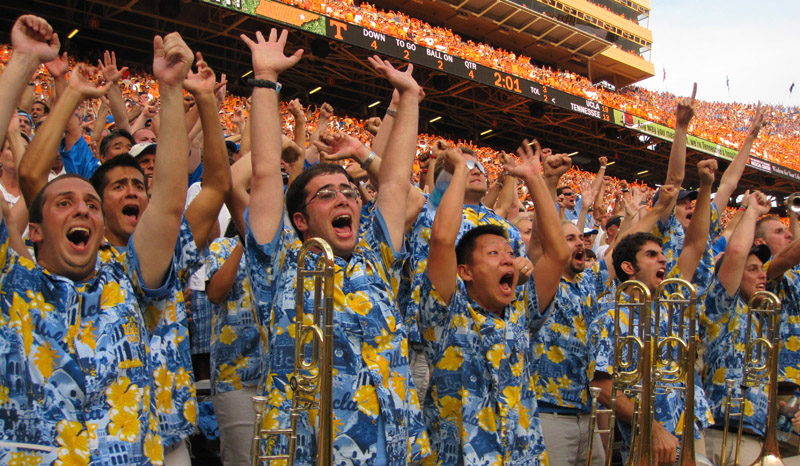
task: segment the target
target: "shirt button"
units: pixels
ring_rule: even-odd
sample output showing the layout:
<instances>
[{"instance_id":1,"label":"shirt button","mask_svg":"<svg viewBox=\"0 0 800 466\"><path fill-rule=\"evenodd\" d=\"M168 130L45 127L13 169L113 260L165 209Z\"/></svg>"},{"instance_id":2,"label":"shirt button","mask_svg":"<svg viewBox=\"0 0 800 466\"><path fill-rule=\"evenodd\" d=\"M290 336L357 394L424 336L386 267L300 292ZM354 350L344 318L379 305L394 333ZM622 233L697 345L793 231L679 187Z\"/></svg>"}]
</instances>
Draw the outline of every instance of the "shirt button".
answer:
<instances>
[{"instance_id":1,"label":"shirt button","mask_svg":"<svg viewBox=\"0 0 800 466\"><path fill-rule=\"evenodd\" d=\"M372 422L374 424L376 424L377 420L375 419L373 419Z\"/></svg>"},{"instance_id":2,"label":"shirt button","mask_svg":"<svg viewBox=\"0 0 800 466\"><path fill-rule=\"evenodd\" d=\"M93 452L93 453L95 456L99 456L100 454L100 453L99 449L95 449Z\"/></svg>"}]
</instances>

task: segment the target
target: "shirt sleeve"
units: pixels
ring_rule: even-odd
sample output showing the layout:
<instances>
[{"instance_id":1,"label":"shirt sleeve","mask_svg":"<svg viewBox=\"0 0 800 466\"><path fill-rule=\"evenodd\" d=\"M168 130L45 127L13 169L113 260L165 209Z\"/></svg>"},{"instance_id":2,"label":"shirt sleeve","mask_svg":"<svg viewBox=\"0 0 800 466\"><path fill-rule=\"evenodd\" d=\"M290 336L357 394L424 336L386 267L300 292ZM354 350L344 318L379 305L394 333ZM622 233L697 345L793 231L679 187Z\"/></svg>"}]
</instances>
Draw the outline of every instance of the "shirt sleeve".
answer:
<instances>
[{"instance_id":1,"label":"shirt sleeve","mask_svg":"<svg viewBox=\"0 0 800 466\"><path fill-rule=\"evenodd\" d=\"M245 261L247 265L247 273L250 284L252 302L260 322L271 322L270 317L272 310L272 299L278 275L286 258L286 246L296 239L293 231L285 226L282 220L270 242L263 244L259 244L252 231L249 219L249 207L245 212L246 233L245 252Z\"/></svg>"},{"instance_id":2,"label":"shirt sleeve","mask_svg":"<svg viewBox=\"0 0 800 466\"><path fill-rule=\"evenodd\" d=\"M78 174L88 179L100 165L100 161L93 154L86 141L83 137L79 137L73 146L68 149L64 146L66 142L63 138L59 147L59 153L62 159L65 171L68 173Z\"/></svg>"}]
</instances>

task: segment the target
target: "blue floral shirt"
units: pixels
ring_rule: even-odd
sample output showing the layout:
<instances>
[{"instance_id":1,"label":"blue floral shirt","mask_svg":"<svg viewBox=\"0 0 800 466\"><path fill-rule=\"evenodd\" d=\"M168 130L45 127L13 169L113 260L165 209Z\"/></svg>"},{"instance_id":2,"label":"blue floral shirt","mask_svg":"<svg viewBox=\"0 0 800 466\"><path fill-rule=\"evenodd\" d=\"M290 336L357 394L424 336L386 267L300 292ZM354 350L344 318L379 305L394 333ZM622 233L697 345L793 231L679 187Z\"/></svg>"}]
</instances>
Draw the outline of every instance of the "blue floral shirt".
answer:
<instances>
[{"instance_id":1,"label":"blue floral shirt","mask_svg":"<svg viewBox=\"0 0 800 466\"><path fill-rule=\"evenodd\" d=\"M207 251L198 251L189 224L183 217L173 259L173 267L180 283L173 295L150 303L146 318L146 324L151 333L150 347L151 357L154 361L154 395L157 401L161 434L164 446L169 446L189 436L195 429L197 413L197 407L195 383L192 367L187 315L183 294L188 279L202 264ZM112 246L107 244L99 253L102 262L106 263L120 259L125 255Z\"/></svg>"},{"instance_id":2,"label":"blue floral shirt","mask_svg":"<svg viewBox=\"0 0 800 466\"><path fill-rule=\"evenodd\" d=\"M709 231L709 238L704 253L691 281L696 285L698 298L704 297L713 279L714 271L714 258L713 243L721 232L721 227L719 215L716 204L711 202L711 219ZM685 235L685 231L678 221L673 212L668 218L666 222L659 221L655 234L662 238L663 244L662 248L667 260L667 270L672 270L676 265L683 248Z\"/></svg>"},{"instance_id":3,"label":"blue floral shirt","mask_svg":"<svg viewBox=\"0 0 800 466\"><path fill-rule=\"evenodd\" d=\"M800 386L800 265L789 270L781 277L768 283L768 288L780 298L781 304L780 340L782 344L779 356L779 382L790 382Z\"/></svg>"},{"instance_id":4,"label":"blue floral shirt","mask_svg":"<svg viewBox=\"0 0 800 466\"><path fill-rule=\"evenodd\" d=\"M595 372L601 372L612 375L614 370L614 303L610 300L603 304L604 310L593 323L590 330L590 336L595 352ZM654 412L655 420L661 424L666 430L679 437L682 435L682 425L685 402L683 391L679 390L663 391L656 391L654 402ZM696 421L700 423L703 429L707 428L713 424L714 420L699 377L695 370L695 395L694 406ZM623 451L627 452L630 445L631 428L626 422L618 422L623 440ZM667 334L667 325L668 313L665 306L659 314L661 317L658 323L658 334L663 337ZM620 324L623 332L628 333L629 316L624 314ZM668 277L674 277L681 276L677 267L668 272ZM638 315L634 315L634 321L638 320ZM665 347L665 354L670 350ZM631 367L636 367L635 360ZM683 386L682 382L676 386ZM695 432L698 439L699 432Z\"/></svg>"},{"instance_id":5,"label":"blue floral shirt","mask_svg":"<svg viewBox=\"0 0 800 466\"><path fill-rule=\"evenodd\" d=\"M559 287L541 330L533 336L534 356L532 363L539 401L559 406L577 409L584 412L592 411L588 395L589 384L594 374L594 353L588 337L588 327L594 321L600 310L600 299L607 287L608 273L604 260L578 275L575 281L571 282L562 277Z\"/></svg>"},{"instance_id":6,"label":"blue floral shirt","mask_svg":"<svg viewBox=\"0 0 800 466\"><path fill-rule=\"evenodd\" d=\"M211 352L211 388L212 394L225 392L257 386L260 378L260 365L262 357L261 339L251 300L250 288L244 254L239 263L234 282L225 302L213 306ZM209 281L223 265L239 242L238 238L221 238L214 241L211 245L206 270Z\"/></svg>"},{"instance_id":7,"label":"blue floral shirt","mask_svg":"<svg viewBox=\"0 0 800 466\"><path fill-rule=\"evenodd\" d=\"M437 209L429 202L425 203L408 236L409 253L408 262L406 268L408 275L404 277L399 295L400 308L406 316L409 332L409 338L414 343L422 343L417 323L419 309L422 274L426 269L430 246L430 240L431 230ZM516 256L527 256L526 246L522 239L518 229L483 204L464 206L462 220L456 243L469 231L478 226L490 224L504 227Z\"/></svg>"},{"instance_id":8,"label":"blue floral shirt","mask_svg":"<svg viewBox=\"0 0 800 466\"><path fill-rule=\"evenodd\" d=\"M725 411L724 400L727 395L726 380L731 379L736 381L733 388L733 397L741 397L742 393L743 369L745 365L745 345L747 330L747 306L738 292L733 296L728 294L716 275L706 299L705 318L707 344L703 359L705 365L704 386L712 412L717 425L723 428ZM768 399L765 386L755 388L747 388L744 407L744 426L763 436L766 425ZM739 418L734 416L731 420L731 425L738 426ZM739 412L738 406L734 405L730 412L734 414Z\"/></svg>"},{"instance_id":9,"label":"blue floral shirt","mask_svg":"<svg viewBox=\"0 0 800 466\"><path fill-rule=\"evenodd\" d=\"M140 465L163 464L162 440L159 431L157 400L152 390L154 361L149 354L149 333L142 314L153 299L169 299L179 287L174 273L168 274L162 287L155 290L144 289L140 280L140 267L132 242L123 260L104 263L88 281L76 282L50 273L26 259L21 258L8 248L8 231L5 221L0 222L0 384L0 463L10 465L58 464L63 465Z\"/></svg>"},{"instance_id":10,"label":"blue floral shirt","mask_svg":"<svg viewBox=\"0 0 800 466\"><path fill-rule=\"evenodd\" d=\"M376 208L374 214L361 218L372 225L362 233L349 261L335 257L333 389L334 463L346 465L375 465L378 455L377 442L385 438L387 465L402 465L430 454L430 448L409 366L409 346L406 326L395 300L404 253L393 250L381 212ZM250 230L249 219L245 253L254 305L260 321L264 323L268 347L264 393L269 399L263 423L268 428L288 428L292 394L289 383L294 371L297 256L301 245L293 231L281 226L270 243L258 244ZM312 425L316 423L316 410L300 418L297 464L311 464L317 454ZM313 303L313 293L308 279L304 299L308 324ZM285 452L287 444L285 437L276 437L271 450ZM311 254L306 263L307 267L315 268L318 256ZM385 428L379 436L378 427L382 424Z\"/></svg>"},{"instance_id":11,"label":"blue floral shirt","mask_svg":"<svg viewBox=\"0 0 800 466\"><path fill-rule=\"evenodd\" d=\"M437 465L547 465L548 461L538 416L533 369L534 357L530 334L537 331L542 324L532 275L527 284L517 288L516 298L506 309L503 318L486 311L468 297L463 282L458 278L458 287L447 306L433 287L427 273L422 273L420 324L425 340L425 350L431 371L430 383L425 400L424 412Z\"/></svg>"}]
</instances>

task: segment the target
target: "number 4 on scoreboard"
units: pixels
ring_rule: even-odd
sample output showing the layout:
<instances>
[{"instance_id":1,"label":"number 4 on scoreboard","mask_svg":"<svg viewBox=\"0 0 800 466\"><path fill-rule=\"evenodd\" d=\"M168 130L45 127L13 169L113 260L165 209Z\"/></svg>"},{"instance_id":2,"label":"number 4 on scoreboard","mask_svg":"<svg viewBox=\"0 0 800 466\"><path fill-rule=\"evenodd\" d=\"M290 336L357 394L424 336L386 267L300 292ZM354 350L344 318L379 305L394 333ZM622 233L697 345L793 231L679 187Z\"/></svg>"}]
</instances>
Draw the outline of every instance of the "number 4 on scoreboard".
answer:
<instances>
[{"instance_id":1,"label":"number 4 on scoreboard","mask_svg":"<svg viewBox=\"0 0 800 466\"><path fill-rule=\"evenodd\" d=\"M377 50L378 47L376 42L374 39L370 45L373 49Z\"/></svg>"}]
</instances>

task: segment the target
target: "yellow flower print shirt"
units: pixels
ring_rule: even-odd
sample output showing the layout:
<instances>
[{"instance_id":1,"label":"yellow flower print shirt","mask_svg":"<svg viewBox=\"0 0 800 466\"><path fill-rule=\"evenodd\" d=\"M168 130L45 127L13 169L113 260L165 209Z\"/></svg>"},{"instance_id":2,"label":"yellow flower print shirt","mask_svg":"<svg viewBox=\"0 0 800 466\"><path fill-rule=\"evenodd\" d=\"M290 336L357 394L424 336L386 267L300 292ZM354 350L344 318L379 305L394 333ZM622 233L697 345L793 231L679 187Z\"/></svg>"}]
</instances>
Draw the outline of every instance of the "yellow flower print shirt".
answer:
<instances>
[{"instance_id":1,"label":"yellow flower print shirt","mask_svg":"<svg viewBox=\"0 0 800 466\"><path fill-rule=\"evenodd\" d=\"M149 354L150 336L143 319L143 311L151 300L169 297L179 288L176 274L168 274L164 286L154 291L140 286L138 258L131 243L128 255L98 266L95 277L79 283L52 274L13 253L7 246L8 230L4 221L0 223L0 404L0 464L117 465L163 465L163 452L159 438L156 402L152 390L153 364Z\"/></svg>"}]
</instances>

